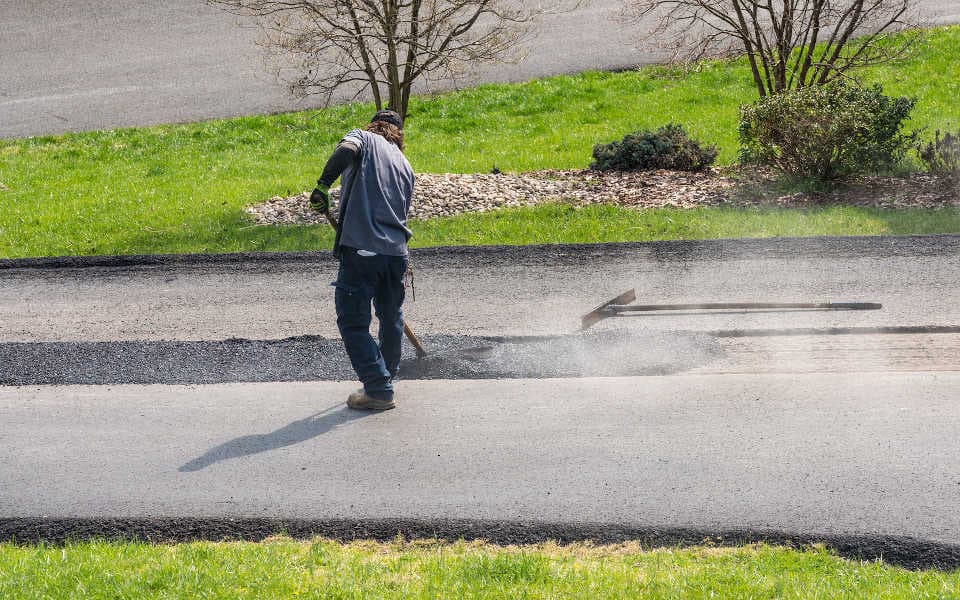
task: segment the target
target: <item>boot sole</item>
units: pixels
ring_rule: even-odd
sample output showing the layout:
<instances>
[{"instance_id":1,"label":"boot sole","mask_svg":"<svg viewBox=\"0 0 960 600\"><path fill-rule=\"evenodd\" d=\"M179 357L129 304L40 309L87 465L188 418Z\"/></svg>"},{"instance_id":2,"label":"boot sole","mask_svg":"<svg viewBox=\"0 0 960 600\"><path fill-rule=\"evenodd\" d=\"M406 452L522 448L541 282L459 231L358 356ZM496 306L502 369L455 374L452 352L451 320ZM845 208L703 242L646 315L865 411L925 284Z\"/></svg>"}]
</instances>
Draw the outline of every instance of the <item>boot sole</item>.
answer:
<instances>
[{"instance_id":1,"label":"boot sole","mask_svg":"<svg viewBox=\"0 0 960 600\"><path fill-rule=\"evenodd\" d=\"M352 399L347 401L347 406L352 409L359 410L367 410L382 411L395 408L395 403L391 401L391 402L376 401L372 402L353 402Z\"/></svg>"}]
</instances>

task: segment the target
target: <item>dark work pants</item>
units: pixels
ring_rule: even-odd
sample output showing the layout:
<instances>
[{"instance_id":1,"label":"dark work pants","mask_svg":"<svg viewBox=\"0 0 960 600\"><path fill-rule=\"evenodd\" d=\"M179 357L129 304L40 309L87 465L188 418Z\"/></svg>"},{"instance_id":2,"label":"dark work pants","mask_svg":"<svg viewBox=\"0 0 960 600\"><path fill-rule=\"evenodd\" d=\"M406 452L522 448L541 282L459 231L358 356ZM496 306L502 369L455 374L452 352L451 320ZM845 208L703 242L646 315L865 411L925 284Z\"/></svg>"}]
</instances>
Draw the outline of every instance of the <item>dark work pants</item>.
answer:
<instances>
[{"instance_id":1,"label":"dark work pants","mask_svg":"<svg viewBox=\"0 0 960 600\"><path fill-rule=\"evenodd\" d=\"M369 257L360 256L354 248L341 247L338 277L336 282L335 301L338 328L352 365L366 392L374 397L391 399L393 395L393 378L398 374L404 325L401 307L405 296L403 277L407 269L408 259L402 256L377 255ZM379 322L378 342L373 339L369 331L371 320L371 300Z\"/></svg>"}]
</instances>

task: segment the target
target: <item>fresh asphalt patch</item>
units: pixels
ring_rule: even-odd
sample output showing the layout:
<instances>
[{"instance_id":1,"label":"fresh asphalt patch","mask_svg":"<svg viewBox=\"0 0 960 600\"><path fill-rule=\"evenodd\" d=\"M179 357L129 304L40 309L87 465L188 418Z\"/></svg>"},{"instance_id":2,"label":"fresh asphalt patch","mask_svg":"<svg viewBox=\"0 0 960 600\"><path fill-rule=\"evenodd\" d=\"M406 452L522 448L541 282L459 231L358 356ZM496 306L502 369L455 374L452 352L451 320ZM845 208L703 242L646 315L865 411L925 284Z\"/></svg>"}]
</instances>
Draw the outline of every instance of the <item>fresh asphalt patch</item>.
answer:
<instances>
[{"instance_id":1,"label":"fresh asphalt patch","mask_svg":"<svg viewBox=\"0 0 960 600\"><path fill-rule=\"evenodd\" d=\"M340 339L315 336L303 336L277 340L230 339L219 341L30 342L0 344L0 385L205 384L246 382L341 381L356 379ZM404 340L400 379L492 379L667 375L681 372L709 363L723 353L712 335L688 332L642 332L618 330L601 330L564 336L511 338L445 335L423 335L421 340L428 350L427 358L417 359L413 348Z\"/></svg>"},{"instance_id":2,"label":"fresh asphalt patch","mask_svg":"<svg viewBox=\"0 0 960 600\"><path fill-rule=\"evenodd\" d=\"M86 540L133 540L151 543L177 543L232 540L261 541L276 535L285 535L295 539L308 539L319 536L343 542L362 540L392 541L396 540L433 539L442 541L479 540L500 545L534 544L543 542L613 544L631 541L641 543L645 548L685 547L701 545L734 546L757 543L800 548L821 544L849 560L880 561L909 569L930 569L953 570L960 567L960 546L922 540L906 536L817 534L740 529L715 530L696 528L657 528L605 523L555 523L444 519L430 520L401 519L327 520L253 518L102 518L0 518L0 541L18 544L58 544Z\"/></svg>"}]
</instances>

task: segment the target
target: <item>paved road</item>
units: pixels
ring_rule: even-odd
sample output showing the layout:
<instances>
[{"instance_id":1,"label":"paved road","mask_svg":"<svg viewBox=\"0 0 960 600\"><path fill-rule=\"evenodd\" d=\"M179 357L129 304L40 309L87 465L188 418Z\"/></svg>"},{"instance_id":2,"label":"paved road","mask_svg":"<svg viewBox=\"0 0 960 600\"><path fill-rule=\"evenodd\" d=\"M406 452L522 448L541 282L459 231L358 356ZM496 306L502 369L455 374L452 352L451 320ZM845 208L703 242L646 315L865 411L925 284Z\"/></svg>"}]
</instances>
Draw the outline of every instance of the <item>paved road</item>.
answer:
<instances>
[{"instance_id":1,"label":"paved road","mask_svg":"<svg viewBox=\"0 0 960 600\"><path fill-rule=\"evenodd\" d=\"M404 382L398 411L368 415L341 406L351 383L236 384L195 387L156 386L0 388L0 417L6 426L0 453L0 513L3 517L152 518L174 517L442 520L612 524L617 526L794 532L838 537L905 536L960 545L960 477L955 458L960 450L959 373L665 377L464 382L460 381Z\"/></svg>"},{"instance_id":2,"label":"paved road","mask_svg":"<svg viewBox=\"0 0 960 600\"><path fill-rule=\"evenodd\" d=\"M78 2L0 0L0 137L12 137L275 112L307 107L311 103L292 100L266 67L255 42L258 33L248 23L197 0L173 0L166 2L112 2L105 0ZM658 60L657 52L636 50L634 30L622 28L613 18L620 7L620 0L592 0L577 12L551 16L542 23L538 36L525 47L527 58L521 64L485 67L459 85L480 81L514 81L552 74L622 67ZM954 0L919 0L920 7L931 23L960 22L960 9ZM450 87L455 82L444 82L439 87Z\"/></svg>"},{"instance_id":3,"label":"paved road","mask_svg":"<svg viewBox=\"0 0 960 600\"><path fill-rule=\"evenodd\" d=\"M210 362L208 343L240 336L252 344L298 335L270 351L275 369L277 351L335 353L328 286L333 264L318 255L28 261L0 262L0 352L13 364L39 344L66 362L85 353L91 385L0 386L0 522L0 535L56 537L73 523L88 533L111 532L131 517L159 537L185 526L175 517L192 517L187 535L217 535L224 520L289 518L318 523L314 531L372 531L390 537L404 521L422 524L416 531L533 540L561 531L602 538L620 526L669 542L695 535L793 535L920 560L934 543L949 556L936 564L960 564L960 474L953 459L960 450L960 306L960 235L905 238L692 242L503 249L443 249L416 253L418 301L409 305L411 321L430 342L452 335L495 344L482 336L529 336L509 343L566 352L580 313L629 286L649 301L770 300L858 300L883 302L882 311L836 313L694 314L604 321L591 334L621 341L575 379L418 379L416 372L401 383L399 410L364 416L340 407L353 384L288 373L262 383L243 383L260 360L233 347L234 363ZM132 359L114 351L119 340L141 340L150 347L121 346L128 352L181 352L165 371L206 371L209 385L167 386L167 372L123 386ZM673 360L669 376L593 377L625 356L625 362Z\"/></svg>"},{"instance_id":4,"label":"paved road","mask_svg":"<svg viewBox=\"0 0 960 600\"><path fill-rule=\"evenodd\" d=\"M419 332L484 336L559 335L578 330L582 313L634 286L642 303L769 301L797 302L858 301L883 303L883 311L656 315L602 322L598 329L619 327L628 322L652 331L861 327L878 326L948 326L960 324L960 306L955 302L960 270L960 235L889 238L840 238L529 247L489 249L431 249L414 251L416 298L407 305L407 317ZM126 266L72 268L69 258L56 269L18 269L10 267L49 264L42 261L0 262L0 342L63 341L272 339L306 335L338 336L330 311L337 265L327 253L287 257L277 255L156 259Z\"/></svg>"}]
</instances>

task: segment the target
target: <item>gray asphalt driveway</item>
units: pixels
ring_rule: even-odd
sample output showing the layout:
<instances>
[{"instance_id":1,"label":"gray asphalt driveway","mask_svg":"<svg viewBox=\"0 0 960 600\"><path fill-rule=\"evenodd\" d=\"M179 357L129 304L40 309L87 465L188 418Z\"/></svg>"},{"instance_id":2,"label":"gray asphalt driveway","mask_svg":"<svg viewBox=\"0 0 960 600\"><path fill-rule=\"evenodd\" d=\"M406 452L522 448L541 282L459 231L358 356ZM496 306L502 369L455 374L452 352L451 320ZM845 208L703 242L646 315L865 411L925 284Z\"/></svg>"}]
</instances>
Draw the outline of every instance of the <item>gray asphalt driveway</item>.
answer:
<instances>
[{"instance_id":1,"label":"gray asphalt driveway","mask_svg":"<svg viewBox=\"0 0 960 600\"><path fill-rule=\"evenodd\" d=\"M412 252L417 296L406 305L408 321L421 333L505 336L566 334L578 330L582 313L629 288L636 288L640 303L773 301L792 302L858 301L883 303L883 311L783 313L700 313L651 316L602 322L597 328L630 326L655 331L907 326L948 326L960 324L960 306L956 302L960 270L960 236L942 236L706 241L526 247L424 249ZM331 310L336 264L328 252L315 254L134 258L37 261L0 261L0 342L69 341L275 339L305 335L338 336Z\"/></svg>"},{"instance_id":2,"label":"gray asphalt driveway","mask_svg":"<svg viewBox=\"0 0 960 600\"><path fill-rule=\"evenodd\" d=\"M416 521L421 535L498 537L511 530L512 543L573 535L605 540L627 532L665 544L716 537L733 541L765 538L822 540L866 557L952 567L960 564L960 476L954 459L960 451L960 418L956 410L958 373L688 376L636 378L402 382L397 411L367 415L341 406L352 383L237 384L193 387L152 386L0 388L0 418L5 425L0 451L0 536L56 538L63 535L116 535L133 519L153 539L187 537L182 517L195 537L229 535L257 536L288 529L283 520L305 523L313 533L391 537ZM248 520L225 529L223 522Z\"/></svg>"},{"instance_id":3,"label":"gray asphalt driveway","mask_svg":"<svg viewBox=\"0 0 960 600\"><path fill-rule=\"evenodd\" d=\"M342 536L411 534L490 537L503 540L640 537L657 544L722 539L823 540L854 555L897 557L906 564L960 565L960 473L955 466L960 429L955 407L960 390L959 236L769 240L430 250L416 252L418 296L407 312L439 364L467 358L487 367L513 369L534 354L585 366L574 376L528 373L437 378L406 361L397 411L365 416L342 408L343 397L354 387L345 368L333 329L329 285L333 264L323 254L65 259L0 262L0 396L0 536L39 539L138 532L154 539L259 535L289 529ZM575 334L579 315L629 286L645 301L846 300L881 302L880 311L832 313L688 314L607 320L586 334ZM493 347L491 354L463 354L464 346L442 346L455 338ZM10 381L8 377L52 372L66 364L58 378ZM165 360L159 369L138 368L138 364Z\"/></svg>"}]
</instances>

